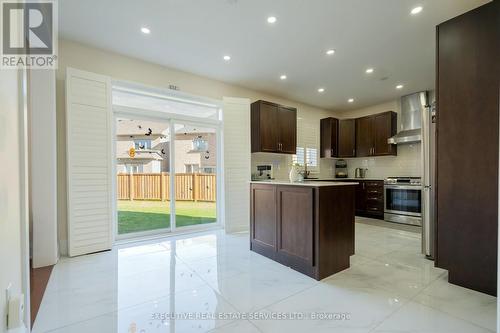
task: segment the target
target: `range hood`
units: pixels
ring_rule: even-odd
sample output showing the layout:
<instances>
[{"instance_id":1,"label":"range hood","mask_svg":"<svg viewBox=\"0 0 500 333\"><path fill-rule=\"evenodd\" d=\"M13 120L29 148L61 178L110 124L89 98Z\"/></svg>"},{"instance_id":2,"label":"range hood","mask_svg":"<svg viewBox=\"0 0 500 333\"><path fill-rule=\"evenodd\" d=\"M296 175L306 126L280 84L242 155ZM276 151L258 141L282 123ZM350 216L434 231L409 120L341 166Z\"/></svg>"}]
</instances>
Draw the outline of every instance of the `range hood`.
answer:
<instances>
[{"instance_id":1,"label":"range hood","mask_svg":"<svg viewBox=\"0 0 500 333\"><path fill-rule=\"evenodd\" d=\"M424 109L428 104L428 92L424 91L404 96L401 98L400 129L396 135L388 139L388 144L406 144L418 142L422 141L422 131L421 127L422 121L422 116Z\"/></svg>"}]
</instances>

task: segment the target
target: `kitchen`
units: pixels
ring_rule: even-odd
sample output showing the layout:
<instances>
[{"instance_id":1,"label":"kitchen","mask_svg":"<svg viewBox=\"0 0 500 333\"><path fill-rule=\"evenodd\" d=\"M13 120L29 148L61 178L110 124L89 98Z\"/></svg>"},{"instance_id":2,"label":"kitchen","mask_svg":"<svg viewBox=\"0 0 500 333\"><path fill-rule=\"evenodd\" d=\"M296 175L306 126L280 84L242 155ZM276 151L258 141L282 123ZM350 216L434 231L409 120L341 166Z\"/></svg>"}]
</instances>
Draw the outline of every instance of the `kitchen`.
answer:
<instances>
[{"instance_id":1,"label":"kitchen","mask_svg":"<svg viewBox=\"0 0 500 333\"><path fill-rule=\"evenodd\" d=\"M492 332L496 329L498 216L498 48L498 0L374 1L319 0L307 3L301 0L251 1L158 1L146 7L132 0L123 0L119 10L114 1L59 1L61 35L58 41L58 69L49 73L47 83L33 70L31 117L34 133L30 133L30 159L35 191L27 191L33 201L33 269L46 253L52 257L41 293L23 289L14 277L1 278L2 289L14 282L9 312L25 292L34 332L143 332L166 330L188 332L348 332ZM51 199L58 216L41 219L41 199ZM40 126L37 119L52 120L53 130ZM334 315L342 320L312 318L318 313ZM56 179L57 191L40 186ZM300 313L300 320L272 316ZM37 155L41 151L57 156L50 161ZM154 322L164 314L175 314L175 318ZM48 98L55 104L43 109ZM103 15L95 17L96 7Z\"/></svg>"},{"instance_id":2,"label":"kitchen","mask_svg":"<svg viewBox=\"0 0 500 333\"><path fill-rule=\"evenodd\" d=\"M423 220L423 216L431 216L431 214L421 214L425 210L431 210L433 206L423 207L423 196L430 195L430 179L423 179L421 170L431 170L423 164L423 160L430 161L421 147L434 144L430 134L422 140L422 133L429 133L431 128L422 129L422 123L427 125L432 123L423 119L431 116L433 92L425 91L404 96L398 101L343 114L338 118L331 117L319 119L319 125L314 130L319 141L319 164L317 160L317 143L306 148L293 146L296 128L293 120L297 110L263 101L258 101L252 104L252 161L253 169L252 178L254 182L251 189L252 213L257 216L252 218L252 249L259 248L263 243L257 236L259 230L258 181L271 182L283 186L284 175L281 169L290 169L288 179L292 185L327 185L342 184L356 186L354 193L356 222L409 231L420 234L422 241L422 251L429 259L433 259L432 244L433 231L427 234L422 231L433 228L430 220ZM283 129L267 126L271 120L288 124ZM288 206L284 208L280 206L277 211L289 211L292 207ZM273 245L273 237L266 238L268 245ZM278 201L283 205L282 201L287 199L280 194ZM283 225L282 218L280 213L278 224ZM268 115L272 112L276 112L275 119ZM347 240L354 243L354 235ZM277 230L286 233L283 226ZM344 197L350 197L347 189ZM280 240L283 235L278 235L276 239ZM342 205L349 205L347 199ZM267 197L268 201L272 201L272 197ZM281 246L276 243L279 252ZM279 261L286 265L288 261ZM424 191L426 185L429 190Z\"/></svg>"},{"instance_id":3,"label":"kitchen","mask_svg":"<svg viewBox=\"0 0 500 333\"><path fill-rule=\"evenodd\" d=\"M490 24L472 31L466 29L480 26L483 19L492 24L498 16L498 1L489 4L436 26L436 89L408 91L401 82L395 86L396 91L407 91L395 100L356 110L339 110L327 117L300 114L296 108L260 100L252 103L251 122L252 164L250 238L250 249L282 264L319 280L330 274L336 276L365 257L387 262L387 253L375 255L379 247L390 245L390 236L375 242L363 231L364 225L376 226L372 233L398 230L400 234L412 232L417 235L418 246L404 245L391 253L396 256L405 253L403 262L418 260L418 265L447 270L447 282L496 296L497 197L498 131L494 128L498 122L498 79L495 52L489 54L486 40L497 41ZM321 194L321 188L340 193L327 206L328 195ZM477 174L476 182L462 181L463 176ZM471 47L486 51L468 56ZM478 47L475 42L482 32L486 36ZM470 81L461 76L462 70L475 79ZM366 68L366 76L373 75L375 68ZM485 83L490 85L484 96ZM365 241L372 246L363 249ZM355 98L349 98L348 103L354 103ZM476 170L483 170L480 177Z\"/></svg>"}]
</instances>

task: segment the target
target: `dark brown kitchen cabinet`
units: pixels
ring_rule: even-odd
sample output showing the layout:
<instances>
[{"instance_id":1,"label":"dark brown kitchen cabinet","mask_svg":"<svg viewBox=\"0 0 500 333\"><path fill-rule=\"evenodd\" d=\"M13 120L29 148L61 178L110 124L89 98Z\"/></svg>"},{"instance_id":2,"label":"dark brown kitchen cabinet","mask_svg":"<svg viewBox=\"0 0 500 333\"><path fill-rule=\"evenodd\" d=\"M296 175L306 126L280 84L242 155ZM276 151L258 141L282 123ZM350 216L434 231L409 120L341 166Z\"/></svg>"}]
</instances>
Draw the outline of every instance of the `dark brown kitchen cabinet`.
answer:
<instances>
[{"instance_id":1,"label":"dark brown kitchen cabinet","mask_svg":"<svg viewBox=\"0 0 500 333\"><path fill-rule=\"evenodd\" d=\"M288 107L265 101L260 100L251 104L251 142L252 152L265 152L291 154L296 154L297 130L297 109Z\"/></svg>"},{"instance_id":2,"label":"dark brown kitchen cabinet","mask_svg":"<svg viewBox=\"0 0 500 333\"><path fill-rule=\"evenodd\" d=\"M292 262L295 266L306 267L311 267L314 265L313 256L314 236L313 231L314 221L313 210L314 206L313 197L313 188L306 187L277 186L277 205L278 209L277 218L277 255L288 262Z\"/></svg>"},{"instance_id":3,"label":"dark brown kitchen cabinet","mask_svg":"<svg viewBox=\"0 0 500 333\"><path fill-rule=\"evenodd\" d=\"M256 185L251 186L251 215L253 223L250 230L251 236L251 241L254 247L265 253L274 253L276 250L276 216L277 212L276 193L276 186Z\"/></svg>"},{"instance_id":4,"label":"dark brown kitchen cabinet","mask_svg":"<svg viewBox=\"0 0 500 333\"><path fill-rule=\"evenodd\" d=\"M356 150L355 119L345 119L343 120L339 120L338 127L338 157L341 158L356 157Z\"/></svg>"},{"instance_id":5,"label":"dark brown kitchen cabinet","mask_svg":"<svg viewBox=\"0 0 500 333\"><path fill-rule=\"evenodd\" d=\"M297 140L297 113L296 109L282 106L278 106L278 119L279 129L278 136L279 152L289 154L296 154Z\"/></svg>"},{"instance_id":6,"label":"dark brown kitchen cabinet","mask_svg":"<svg viewBox=\"0 0 500 333\"><path fill-rule=\"evenodd\" d=\"M329 158L338 157L338 147L339 135L338 137L339 120L335 118L329 117L320 120L320 158Z\"/></svg>"},{"instance_id":7,"label":"dark brown kitchen cabinet","mask_svg":"<svg viewBox=\"0 0 500 333\"><path fill-rule=\"evenodd\" d=\"M359 157L371 156L373 147L373 118L370 116L368 117L359 118L355 120L356 128L356 156Z\"/></svg>"},{"instance_id":8,"label":"dark brown kitchen cabinet","mask_svg":"<svg viewBox=\"0 0 500 333\"><path fill-rule=\"evenodd\" d=\"M268 183L251 183L250 248L251 250L307 275L319 280L349 267L349 258L354 252L355 185L307 186L283 185Z\"/></svg>"},{"instance_id":9,"label":"dark brown kitchen cabinet","mask_svg":"<svg viewBox=\"0 0 500 333\"><path fill-rule=\"evenodd\" d=\"M437 114L436 191L436 266L448 270L448 282L493 295L497 295L498 202L499 134L499 97L500 57L498 44L500 39L500 1L495 0L443 23L437 26L437 76L436 80ZM474 175L473 180L465 180L463 175Z\"/></svg>"},{"instance_id":10,"label":"dark brown kitchen cabinet","mask_svg":"<svg viewBox=\"0 0 500 333\"><path fill-rule=\"evenodd\" d=\"M397 155L397 147L398 146L386 143L388 139L396 134L397 130L397 113L390 111L379 114L372 115L356 119L356 156L359 157L376 156Z\"/></svg>"},{"instance_id":11,"label":"dark brown kitchen cabinet","mask_svg":"<svg viewBox=\"0 0 500 333\"><path fill-rule=\"evenodd\" d=\"M376 180L355 180L359 183L356 189L356 215L361 216L383 219L384 213L384 182Z\"/></svg>"},{"instance_id":12,"label":"dark brown kitchen cabinet","mask_svg":"<svg viewBox=\"0 0 500 333\"><path fill-rule=\"evenodd\" d=\"M393 144L388 144L388 139L393 136L397 134L397 114L394 112L387 112L374 116L373 121L373 138L374 144L373 155L376 156L393 155L397 155L397 145Z\"/></svg>"}]
</instances>

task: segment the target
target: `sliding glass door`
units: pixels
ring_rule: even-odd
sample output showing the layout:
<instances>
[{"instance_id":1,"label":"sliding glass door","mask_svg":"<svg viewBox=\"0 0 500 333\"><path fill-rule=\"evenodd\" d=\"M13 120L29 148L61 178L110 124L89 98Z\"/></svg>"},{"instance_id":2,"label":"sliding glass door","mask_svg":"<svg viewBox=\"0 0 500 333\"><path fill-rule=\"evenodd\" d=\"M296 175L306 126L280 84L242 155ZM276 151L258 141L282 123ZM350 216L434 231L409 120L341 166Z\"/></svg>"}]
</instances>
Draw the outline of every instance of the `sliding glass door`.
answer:
<instances>
[{"instance_id":1,"label":"sliding glass door","mask_svg":"<svg viewBox=\"0 0 500 333\"><path fill-rule=\"evenodd\" d=\"M220 175L222 114L221 102L172 90L143 86L135 83L114 81L113 86L112 100L115 119L114 142L116 173L116 234L117 239L151 235L180 230L197 230L218 225L220 187L222 183Z\"/></svg>"},{"instance_id":2,"label":"sliding glass door","mask_svg":"<svg viewBox=\"0 0 500 333\"><path fill-rule=\"evenodd\" d=\"M176 229L195 229L217 224L218 173L219 147L218 127L194 122L178 121L174 119L159 119L130 115L117 115L115 119L116 188L117 225L116 229L118 238L127 238L169 232Z\"/></svg>"},{"instance_id":3,"label":"sliding glass door","mask_svg":"<svg viewBox=\"0 0 500 333\"><path fill-rule=\"evenodd\" d=\"M170 186L170 160L169 156L171 142L170 129L170 123L166 121L149 120L138 117L117 117L115 127L116 139L115 139L117 199L117 236L124 236L131 234L146 234L171 231Z\"/></svg>"},{"instance_id":4,"label":"sliding glass door","mask_svg":"<svg viewBox=\"0 0 500 333\"><path fill-rule=\"evenodd\" d=\"M217 128L199 124L182 122L174 122L175 135L173 139L173 155L175 174L174 184L175 192L175 226L179 229L192 226L214 224L217 220L217 190L218 148Z\"/></svg>"}]
</instances>

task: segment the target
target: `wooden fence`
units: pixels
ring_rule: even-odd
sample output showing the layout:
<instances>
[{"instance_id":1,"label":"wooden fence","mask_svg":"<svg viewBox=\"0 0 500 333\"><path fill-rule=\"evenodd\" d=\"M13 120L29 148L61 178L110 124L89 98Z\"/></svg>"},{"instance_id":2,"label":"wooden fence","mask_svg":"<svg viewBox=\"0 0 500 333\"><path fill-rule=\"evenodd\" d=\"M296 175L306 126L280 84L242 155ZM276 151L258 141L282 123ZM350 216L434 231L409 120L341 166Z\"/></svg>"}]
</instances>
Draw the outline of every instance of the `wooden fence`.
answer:
<instances>
[{"instance_id":1,"label":"wooden fence","mask_svg":"<svg viewBox=\"0 0 500 333\"><path fill-rule=\"evenodd\" d=\"M170 200L170 173L138 173L133 175L127 174L117 174L117 192L119 200L154 200L163 201ZM216 175L212 174L194 174L182 173L175 175L175 199L183 201L201 201L216 202Z\"/></svg>"}]
</instances>

